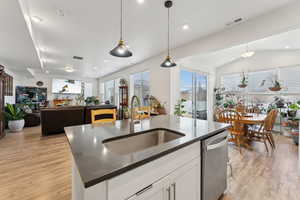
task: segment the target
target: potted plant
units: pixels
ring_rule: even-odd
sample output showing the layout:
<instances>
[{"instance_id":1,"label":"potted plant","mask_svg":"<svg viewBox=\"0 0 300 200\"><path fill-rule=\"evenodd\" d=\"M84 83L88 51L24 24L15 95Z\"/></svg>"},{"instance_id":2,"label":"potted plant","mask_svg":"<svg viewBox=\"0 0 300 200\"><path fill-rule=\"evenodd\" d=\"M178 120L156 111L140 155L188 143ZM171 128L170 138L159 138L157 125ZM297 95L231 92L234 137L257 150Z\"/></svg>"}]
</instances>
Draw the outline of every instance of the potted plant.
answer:
<instances>
[{"instance_id":1,"label":"potted plant","mask_svg":"<svg viewBox=\"0 0 300 200\"><path fill-rule=\"evenodd\" d=\"M273 81L272 79L272 82L273 86L268 88L270 89L268 90L273 91L280 91L282 88L280 83L277 78L276 76Z\"/></svg>"},{"instance_id":2,"label":"potted plant","mask_svg":"<svg viewBox=\"0 0 300 200\"><path fill-rule=\"evenodd\" d=\"M9 104L7 104L5 111L5 117L8 122L8 126L11 131L14 132L22 131L25 123L24 119L25 113L21 108L15 105Z\"/></svg>"},{"instance_id":3,"label":"potted plant","mask_svg":"<svg viewBox=\"0 0 300 200\"><path fill-rule=\"evenodd\" d=\"M237 86L241 88L246 88L247 86L248 81L246 75L245 77L245 73L243 71L240 84Z\"/></svg>"},{"instance_id":4,"label":"potted plant","mask_svg":"<svg viewBox=\"0 0 300 200\"><path fill-rule=\"evenodd\" d=\"M184 99L180 99L176 105L175 104L175 109L174 114L179 117L183 116L186 112L185 110L184 112L184 107L186 107L182 104L187 101Z\"/></svg>"},{"instance_id":5,"label":"potted plant","mask_svg":"<svg viewBox=\"0 0 300 200\"><path fill-rule=\"evenodd\" d=\"M89 105L97 105L101 102L96 98L98 97L92 96L91 97L87 97L85 101L86 104Z\"/></svg>"},{"instance_id":6,"label":"potted plant","mask_svg":"<svg viewBox=\"0 0 300 200\"><path fill-rule=\"evenodd\" d=\"M288 116L292 118L293 119L296 117L298 109L299 110L300 110L300 106L296 103L289 105L288 109L289 107L289 110L287 112Z\"/></svg>"},{"instance_id":7,"label":"potted plant","mask_svg":"<svg viewBox=\"0 0 300 200\"><path fill-rule=\"evenodd\" d=\"M236 104L235 103L233 100L227 100L223 105L224 108L234 108Z\"/></svg>"}]
</instances>

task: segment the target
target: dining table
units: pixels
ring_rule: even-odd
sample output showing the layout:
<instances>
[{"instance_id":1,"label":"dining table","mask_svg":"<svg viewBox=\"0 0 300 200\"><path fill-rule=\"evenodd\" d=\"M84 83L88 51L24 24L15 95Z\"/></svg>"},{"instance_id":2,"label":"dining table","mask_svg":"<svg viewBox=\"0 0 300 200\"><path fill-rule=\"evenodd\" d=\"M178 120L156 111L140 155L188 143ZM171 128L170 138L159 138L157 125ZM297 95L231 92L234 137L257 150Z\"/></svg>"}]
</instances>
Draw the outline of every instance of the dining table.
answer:
<instances>
[{"instance_id":1,"label":"dining table","mask_svg":"<svg viewBox=\"0 0 300 200\"><path fill-rule=\"evenodd\" d=\"M243 146L250 150L252 150L252 148L250 144L251 140L250 136L249 135L249 127L255 125L261 126L264 122L267 116L267 114L248 113L240 113L242 119L238 120L238 123L243 124L244 128L244 140L242 143Z\"/></svg>"}]
</instances>

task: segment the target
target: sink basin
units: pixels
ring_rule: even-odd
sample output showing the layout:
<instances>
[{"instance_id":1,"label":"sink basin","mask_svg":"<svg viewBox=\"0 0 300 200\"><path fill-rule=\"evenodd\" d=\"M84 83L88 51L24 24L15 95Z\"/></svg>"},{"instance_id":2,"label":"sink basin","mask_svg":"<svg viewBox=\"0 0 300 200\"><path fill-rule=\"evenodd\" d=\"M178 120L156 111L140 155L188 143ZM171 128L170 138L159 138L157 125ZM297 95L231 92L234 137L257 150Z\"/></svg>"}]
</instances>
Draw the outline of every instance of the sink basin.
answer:
<instances>
[{"instance_id":1,"label":"sink basin","mask_svg":"<svg viewBox=\"0 0 300 200\"><path fill-rule=\"evenodd\" d=\"M144 150L151 147L160 145L179 138L184 136L184 134L182 134L162 129L157 129L159 130L153 130L145 132L138 134L129 135L126 137L119 138L115 138L104 141L103 142L105 146L108 150L117 154L124 155Z\"/></svg>"}]
</instances>

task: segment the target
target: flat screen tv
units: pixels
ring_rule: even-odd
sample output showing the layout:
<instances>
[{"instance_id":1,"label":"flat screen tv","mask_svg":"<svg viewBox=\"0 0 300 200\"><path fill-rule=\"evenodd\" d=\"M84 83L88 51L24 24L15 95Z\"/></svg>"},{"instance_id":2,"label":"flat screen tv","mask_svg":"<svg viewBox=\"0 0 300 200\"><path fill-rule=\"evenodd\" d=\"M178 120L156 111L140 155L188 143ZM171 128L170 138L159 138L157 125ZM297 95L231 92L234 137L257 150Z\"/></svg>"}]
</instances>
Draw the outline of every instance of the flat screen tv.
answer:
<instances>
[{"instance_id":1,"label":"flat screen tv","mask_svg":"<svg viewBox=\"0 0 300 200\"><path fill-rule=\"evenodd\" d=\"M73 80L57 79L53 79L52 82L52 93L72 94L80 94L82 89L81 84L82 86L82 81Z\"/></svg>"}]
</instances>

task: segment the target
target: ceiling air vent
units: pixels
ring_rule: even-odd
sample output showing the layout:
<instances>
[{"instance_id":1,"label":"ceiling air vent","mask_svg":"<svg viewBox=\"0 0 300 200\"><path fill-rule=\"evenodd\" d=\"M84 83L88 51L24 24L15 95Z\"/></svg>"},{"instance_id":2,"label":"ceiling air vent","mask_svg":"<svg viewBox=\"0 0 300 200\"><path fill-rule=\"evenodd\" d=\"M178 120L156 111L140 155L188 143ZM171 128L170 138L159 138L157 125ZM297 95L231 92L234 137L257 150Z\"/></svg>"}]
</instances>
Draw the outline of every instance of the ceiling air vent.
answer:
<instances>
[{"instance_id":1,"label":"ceiling air vent","mask_svg":"<svg viewBox=\"0 0 300 200\"><path fill-rule=\"evenodd\" d=\"M73 56L73 59L79 60L83 60L83 57L77 56Z\"/></svg>"},{"instance_id":2,"label":"ceiling air vent","mask_svg":"<svg viewBox=\"0 0 300 200\"><path fill-rule=\"evenodd\" d=\"M231 26L235 24L239 23L244 20L242 18L238 18L226 24L226 26Z\"/></svg>"}]
</instances>

